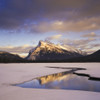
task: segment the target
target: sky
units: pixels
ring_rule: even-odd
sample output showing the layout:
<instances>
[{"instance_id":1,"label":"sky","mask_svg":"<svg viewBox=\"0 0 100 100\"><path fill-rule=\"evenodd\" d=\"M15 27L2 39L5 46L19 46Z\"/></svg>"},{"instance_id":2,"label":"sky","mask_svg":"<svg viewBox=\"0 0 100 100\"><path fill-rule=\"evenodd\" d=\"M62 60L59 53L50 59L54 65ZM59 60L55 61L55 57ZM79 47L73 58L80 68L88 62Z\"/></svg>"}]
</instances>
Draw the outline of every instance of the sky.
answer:
<instances>
[{"instance_id":1,"label":"sky","mask_svg":"<svg viewBox=\"0 0 100 100\"><path fill-rule=\"evenodd\" d=\"M67 45L69 45L86 52L90 54L100 49L100 0L0 0L0 51L7 51L11 53L18 54L21 56L26 56L31 48L33 48L37 45L40 40L48 41L52 42L56 44Z\"/></svg>"}]
</instances>

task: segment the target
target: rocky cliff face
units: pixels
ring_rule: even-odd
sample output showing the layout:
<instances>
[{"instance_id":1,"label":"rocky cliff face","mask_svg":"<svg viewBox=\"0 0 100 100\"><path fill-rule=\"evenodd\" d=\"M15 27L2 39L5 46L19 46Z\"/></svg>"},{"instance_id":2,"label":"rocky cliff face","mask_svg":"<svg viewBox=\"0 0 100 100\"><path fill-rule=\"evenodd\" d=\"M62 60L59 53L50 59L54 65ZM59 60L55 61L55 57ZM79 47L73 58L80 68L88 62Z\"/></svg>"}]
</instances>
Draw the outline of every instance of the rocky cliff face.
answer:
<instances>
[{"instance_id":1,"label":"rocky cliff face","mask_svg":"<svg viewBox=\"0 0 100 100\"><path fill-rule=\"evenodd\" d=\"M37 60L42 61L57 61L65 59L67 59L75 57L79 57L83 55L82 52L72 47L68 46L55 45L55 44L42 41L39 41L39 43L37 47L33 49L32 48L29 52L29 55L27 57L28 60L32 60L39 61Z\"/></svg>"}]
</instances>

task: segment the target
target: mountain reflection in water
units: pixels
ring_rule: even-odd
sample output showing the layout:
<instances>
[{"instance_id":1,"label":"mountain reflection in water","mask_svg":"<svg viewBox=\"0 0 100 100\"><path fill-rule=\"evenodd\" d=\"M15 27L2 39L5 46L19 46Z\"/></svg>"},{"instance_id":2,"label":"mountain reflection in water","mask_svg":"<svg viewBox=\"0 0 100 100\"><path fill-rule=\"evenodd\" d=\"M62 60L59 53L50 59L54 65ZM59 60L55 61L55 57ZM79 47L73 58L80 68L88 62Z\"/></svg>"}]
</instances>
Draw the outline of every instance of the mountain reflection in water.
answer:
<instances>
[{"instance_id":1,"label":"mountain reflection in water","mask_svg":"<svg viewBox=\"0 0 100 100\"><path fill-rule=\"evenodd\" d=\"M100 92L100 81L88 80L89 77L79 76L75 74L66 72L61 72L63 73L59 73L45 76L38 78L35 79L28 82L27 82L20 84L15 85L20 87L27 88L37 88L52 89L63 89L76 90L80 90L91 91Z\"/></svg>"}]
</instances>

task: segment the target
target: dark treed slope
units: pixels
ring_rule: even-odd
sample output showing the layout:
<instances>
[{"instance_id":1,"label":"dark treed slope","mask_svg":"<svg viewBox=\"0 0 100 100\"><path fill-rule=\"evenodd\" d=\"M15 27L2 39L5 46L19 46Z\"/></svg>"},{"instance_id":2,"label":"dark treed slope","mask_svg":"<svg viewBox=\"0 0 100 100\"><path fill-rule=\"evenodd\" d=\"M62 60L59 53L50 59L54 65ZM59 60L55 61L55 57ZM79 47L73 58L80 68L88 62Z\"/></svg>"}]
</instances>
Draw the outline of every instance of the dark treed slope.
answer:
<instances>
[{"instance_id":1,"label":"dark treed slope","mask_svg":"<svg viewBox=\"0 0 100 100\"><path fill-rule=\"evenodd\" d=\"M92 54L82 57L75 58L67 60L67 62L100 62L100 50L97 51ZM64 61L66 61L65 59Z\"/></svg>"},{"instance_id":2,"label":"dark treed slope","mask_svg":"<svg viewBox=\"0 0 100 100\"><path fill-rule=\"evenodd\" d=\"M17 55L12 54L7 52L1 51L0 52L0 63L6 63L19 62L24 62L25 60Z\"/></svg>"}]
</instances>

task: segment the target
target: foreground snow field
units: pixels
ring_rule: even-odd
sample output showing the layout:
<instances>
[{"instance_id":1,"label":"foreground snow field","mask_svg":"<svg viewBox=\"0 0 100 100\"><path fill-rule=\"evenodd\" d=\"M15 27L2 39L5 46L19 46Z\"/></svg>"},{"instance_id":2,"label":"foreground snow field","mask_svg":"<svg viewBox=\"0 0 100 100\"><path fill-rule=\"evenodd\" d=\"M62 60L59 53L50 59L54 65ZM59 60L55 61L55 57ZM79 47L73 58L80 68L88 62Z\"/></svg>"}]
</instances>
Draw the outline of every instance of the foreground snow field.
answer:
<instances>
[{"instance_id":1,"label":"foreground snow field","mask_svg":"<svg viewBox=\"0 0 100 100\"><path fill-rule=\"evenodd\" d=\"M38 77L46 75L60 72L65 71L66 71L66 69L62 69L46 68L46 66L51 66L68 67L72 67L85 68L88 70L80 70L76 72L80 73L84 73L89 74L91 75L89 76L100 77L100 63L34 63L20 64L16 63L18 64L0 64L0 100L34 100L68 100L100 100L100 93L98 92L93 92L70 90L64 90L46 89L34 89L24 88L13 86L10 85L12 84L21 83L32 79Z\"/></svg>"}]
</instances>

